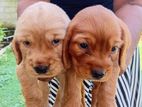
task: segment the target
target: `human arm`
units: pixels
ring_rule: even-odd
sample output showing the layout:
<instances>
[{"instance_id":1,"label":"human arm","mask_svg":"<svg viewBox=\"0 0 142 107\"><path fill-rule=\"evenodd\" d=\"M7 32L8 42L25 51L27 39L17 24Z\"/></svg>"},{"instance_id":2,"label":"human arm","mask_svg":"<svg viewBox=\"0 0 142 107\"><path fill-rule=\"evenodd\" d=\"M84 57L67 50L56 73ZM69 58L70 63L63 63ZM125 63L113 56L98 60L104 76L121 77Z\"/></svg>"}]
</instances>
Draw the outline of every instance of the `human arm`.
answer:
<instances>
[{"instance_id":1,"label":"human arm","mask_svg":"<svg viewBox=\"0 0 142 107\"><path fill-rule=\"evenodd\" d=\"M131 39L132 39L131 45L128 52L127 59L127 66L130 62L130 60L133 54L135 49L136 49L138 42L140 38L140 33L142 30L142 0L114 0L114 6L115 12L118 17L123 20L128 27L130 31L131 35Z\"/></svg>"},{"instance_id":2,"label":"human arm","mask_svg":"<svg viewBox=\"0 0 142 107\"><path fill-rule=\"evenodd\" d=\"M41 1L50 2L50 0L19 0L17 7L17 17L18 17L23 13L24 9L31 5L31 4Z\"/></svg>"}]
</instances>

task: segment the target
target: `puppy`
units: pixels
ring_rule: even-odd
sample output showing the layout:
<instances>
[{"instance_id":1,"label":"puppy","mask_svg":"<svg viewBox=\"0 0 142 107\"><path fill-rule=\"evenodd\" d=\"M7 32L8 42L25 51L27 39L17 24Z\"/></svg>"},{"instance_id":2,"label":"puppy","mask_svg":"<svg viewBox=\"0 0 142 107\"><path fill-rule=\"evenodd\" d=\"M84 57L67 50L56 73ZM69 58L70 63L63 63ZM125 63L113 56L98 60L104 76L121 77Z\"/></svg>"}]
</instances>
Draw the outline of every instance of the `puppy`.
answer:
<instances>
[{"instance_id":1,"label":"puppy","mask_svg":"<svg viewBox=\"0 0 142 107\"><path fill-rule=\"evenodd\" d=\"M119 74L123 72L126 66L126 57L129 45L130 45L130 35L129 31L127 27L120 19L116 17L114 13L107 9L99 5L98 6L94 6L86 8L80 11L73 19L69 25L66 36L65 37L63 48L63 59L64 65L68 72L66 72L66 80L67 82L65 86L65 94L64 98L67 99L62 103L66 106L63 107L84 107L84 103L81 92L82 92L82 81L85 79L89 80L93 80L96 83L94 88L92 92L92 101L92 107L116 107L115 97L116 89L116 85ZM74 101L74 104L70 103Z\"/></svg>"},{"instance_id":2,"label":"puppy","mask_svg":"<svg viewBox=\"0 0 142 107\"><path fill-rule=\"evenodd\" d=\"M63 65L61 60L62 52L62 44L66 31L66 29L70 20L69 18L63 10L57 6L53 4L44 2L39 2L30 6L26 9L18 20L17 24L16 29L12 43L12 47L16 58L17 64L17 75L20 81L24 97L25 97L26 107L48 107L48 96L49 92L48 81L49 81L56 76L58 77L56 78L62 79L62 74L64 70ZM56 102L56 106L58 107L60 102Z\"/></svg>"}]
</instances>

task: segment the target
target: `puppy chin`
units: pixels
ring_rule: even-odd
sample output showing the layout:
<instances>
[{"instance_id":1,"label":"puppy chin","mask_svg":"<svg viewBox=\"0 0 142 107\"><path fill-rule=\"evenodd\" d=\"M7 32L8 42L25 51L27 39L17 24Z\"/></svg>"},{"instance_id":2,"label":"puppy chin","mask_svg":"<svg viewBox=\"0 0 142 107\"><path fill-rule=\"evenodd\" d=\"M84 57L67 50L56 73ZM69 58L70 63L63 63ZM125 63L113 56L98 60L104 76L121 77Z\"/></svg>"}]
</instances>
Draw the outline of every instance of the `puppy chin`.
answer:
<instances>
[{"instance_id":1,"label":"puppy chin","mask_svg":"<svg viewBox=\"0 0 142 107\"><path fill-rule=\"evenodd\" d=\"M46 77L38 76L37 79L41 81L45 81L43 82L49 81L55 77Z\"/></svg>"}]
</instances>

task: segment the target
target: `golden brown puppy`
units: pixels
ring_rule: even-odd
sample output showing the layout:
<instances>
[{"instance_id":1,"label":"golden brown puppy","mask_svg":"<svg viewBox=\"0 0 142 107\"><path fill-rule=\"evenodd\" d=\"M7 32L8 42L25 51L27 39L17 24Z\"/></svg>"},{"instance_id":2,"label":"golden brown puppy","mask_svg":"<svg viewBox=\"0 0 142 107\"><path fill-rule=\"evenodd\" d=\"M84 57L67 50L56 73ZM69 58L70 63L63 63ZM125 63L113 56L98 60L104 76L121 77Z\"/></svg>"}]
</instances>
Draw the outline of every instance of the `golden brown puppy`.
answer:
<instances>
[{"instance_id":1,"label":"golden brown puppy","mask_svg":"<svg viewBox=\"0 0 142 107\"><path fill-rule=\"evenodd\" d=\"M81 87L82 82L84 79L93 80L96 82L96 88L95 86L92 93L93 95L92 107L116 107L115 99L116 85L117 80L120 73L120 72L124 70L126 65L126 55L128 48L130 44L130 34L126 25L119 19L114 15L114 13L107 9L99 5L98 6L94 6L86 8L80 11L73 19L69 25L65 39L63 47L63 60L65 67L68 71L67 73L66 71L66 81L67 81L65 89L65 94L64 98L67 99L62 103L66 106L63 107L82 107L84 102L82 102ZM74 104L70 103L72 102L76 102Z\"/></svg>"},{"instance_id":2,"label":"golden brown puppy","mask_svg":"<svg viewBox=\"0 0 142 107\"><path fill-rule=\"evenodd\" d=\"M12 45L13 50L16 57L17 65L17 74L21 84L23 93L25 98L26 106L27 107L47 107L48 105L48 95L49 91L48 86L48 80L50 80L57 75L59 79L60 78L62 74L64 69L63 66L61 59L62 53L62 44L66 31L66 29L70 20L66 14L62 9L55 5L50 3L43 2L39 2L37 3L32 5L26 9L18 20L16 28L15 35L13 40ZM56 102L58 106L59 107L60 102Z\"/></svg>"}]
</instances>

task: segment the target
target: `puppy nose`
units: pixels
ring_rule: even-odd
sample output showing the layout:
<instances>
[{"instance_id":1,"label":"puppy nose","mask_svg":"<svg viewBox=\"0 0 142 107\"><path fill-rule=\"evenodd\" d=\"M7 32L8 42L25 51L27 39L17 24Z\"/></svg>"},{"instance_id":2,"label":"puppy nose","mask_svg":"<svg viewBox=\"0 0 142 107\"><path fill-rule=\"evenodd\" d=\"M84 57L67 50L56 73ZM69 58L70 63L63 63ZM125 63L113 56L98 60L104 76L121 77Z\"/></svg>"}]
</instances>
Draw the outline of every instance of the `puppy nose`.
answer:
<instances>
[{"instance_id":1,"label":"puppy nose","mask_svg":"<svg viewBox=\"0 0 142 107\"><path fill-rule=\"evenodd\" d=\"M49 69L49 67L47 66L41 65L37 65L39 66L35 66L34 69L36 73L41 74L45 74Z\"/></svg>"},{"instance_id":2,"label":"puppy nose","mask_svg":"<svg viewBox=\"0 0 142 107\"><path fill-rule=\"evenodd\" d=\"M92 72L92 76L97 79L101 79L105 74L105 71L101 69L93 69Z\"/></svg>"}]
</instances>

